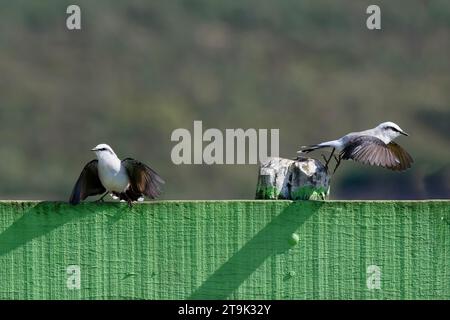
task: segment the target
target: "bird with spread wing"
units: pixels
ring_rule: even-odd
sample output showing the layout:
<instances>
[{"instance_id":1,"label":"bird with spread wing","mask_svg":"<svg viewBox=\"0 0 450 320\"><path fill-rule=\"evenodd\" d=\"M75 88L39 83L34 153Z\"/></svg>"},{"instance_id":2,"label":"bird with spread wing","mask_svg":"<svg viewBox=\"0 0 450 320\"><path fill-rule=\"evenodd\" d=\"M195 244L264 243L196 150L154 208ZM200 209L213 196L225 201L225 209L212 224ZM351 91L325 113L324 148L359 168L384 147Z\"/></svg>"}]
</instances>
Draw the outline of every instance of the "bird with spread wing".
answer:
<instances>
[{"instance_id":1,"label":"bird with spread wing","mask_svg":"<svg viewBox=\"0 0 450 320\"><path fill-rule=\"evenodd\" d=\"M139 161L129 158L120 160L109 145L105 144L100 144L93 148L98 160L93 160L86 164L79 177L73 189L69 202L75 205L88 197L103 194L103 196L97 201L103 201L103 198L109 193L115 198L125 201L131 206L133 201L143 201L145 195L153 200L161 194L161 187L164 182L162 178L151 168Z\"/></svg>"},{"instance_id":2,"label":"bird with spread wing","mask_svg":"<svg viewBox=\"0 0 450 320\"><path fill-rule=\"evenodd\" d=\"M328 170L329 161L334 157L336 161L336 165L333 174L339 166L342 160L353 160L365 164L383 167L395 171L402 171L410 168L413 162L412 156L393 140L401 135L408 136L398 125L392 122L383 122L375 128L359 132L352 132L336 140L329 141L309 146L304 146L298 151L300 158L302 153L308 153L312 151L324 148L332 148L331 156L325 160L325 166ZM337 152L337 157L334 153Z\"/></svg>"}]
</instances>

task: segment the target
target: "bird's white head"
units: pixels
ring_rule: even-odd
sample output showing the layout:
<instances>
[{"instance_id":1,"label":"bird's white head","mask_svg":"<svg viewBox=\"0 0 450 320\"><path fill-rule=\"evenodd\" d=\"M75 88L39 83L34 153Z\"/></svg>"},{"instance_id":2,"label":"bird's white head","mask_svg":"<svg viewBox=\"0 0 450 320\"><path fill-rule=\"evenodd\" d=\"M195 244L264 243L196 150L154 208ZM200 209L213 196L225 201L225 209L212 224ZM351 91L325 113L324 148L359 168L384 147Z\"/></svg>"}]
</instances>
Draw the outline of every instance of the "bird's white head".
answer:
<instances>
[{"instance_id":1,"label":"bird's white head","mask_svg":"<svg viewBox=\"0 0 450 320\"><path fill-rule=\"evenodd\" d=\"M117 158L117 156L109 145L105 144L100 144L90 150L94 152L99 160L106 160L112 158Z\"/></svg>"},{"instance_id":2,"label":"bird's white head","mask_svg":"<svg viewBox=\"0 0 450 320\"><path fill-rule=\"evenodd\" d=\"M388 143L396 138L401 135L409 136L408 135L405 131L404 131L396 124L392 122L384 122L380 124L376 127L376 128L380 135L384 138L383 141L387 143Z\"/></svg>"}]
</instances>

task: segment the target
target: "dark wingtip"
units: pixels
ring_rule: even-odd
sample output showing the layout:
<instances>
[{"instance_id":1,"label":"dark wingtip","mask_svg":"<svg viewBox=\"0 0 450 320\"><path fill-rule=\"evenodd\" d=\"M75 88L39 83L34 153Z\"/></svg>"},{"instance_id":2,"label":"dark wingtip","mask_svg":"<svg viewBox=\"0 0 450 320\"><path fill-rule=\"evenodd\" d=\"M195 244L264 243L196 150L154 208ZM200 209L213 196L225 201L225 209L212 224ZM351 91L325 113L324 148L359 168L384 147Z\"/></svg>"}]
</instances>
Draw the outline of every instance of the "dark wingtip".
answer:
<instances>
[{"instance_id":1,"label":"dark wingtip","mask_svg":"<svg viewBox=\"0 0 450 320\"><path fill-rule=\"evenodd\" d=\"M149 177L146 190L145 195L153 199L157 198L158 197L162 194L162 185L166 183L165 182L158 173L149 167L147 165L147 170L146 172Z\"/></svg>"},{"instance_id":2,"label":"dark wingtip","mask_svg":"<svg viewBox=\"0 0 450 320\"><path fill-rule=\"evenodd\" d=\"M72 205L76 205L80 203L80 190L79 181L77 181L77 182L75 185L70 197L69 202Z\"/></svg>"},{"instance_id":3,"label":"dark wingtip","mask_svg":"<svg viewBox=\"0 0 450 320\"><path fill-rule=\"evenodd\" d=\"M76 197L73 195L72 194L69 200L69 204L74 205L76 205L80 203L80 201L79 197Z\"/></svg>"}]
</instances>

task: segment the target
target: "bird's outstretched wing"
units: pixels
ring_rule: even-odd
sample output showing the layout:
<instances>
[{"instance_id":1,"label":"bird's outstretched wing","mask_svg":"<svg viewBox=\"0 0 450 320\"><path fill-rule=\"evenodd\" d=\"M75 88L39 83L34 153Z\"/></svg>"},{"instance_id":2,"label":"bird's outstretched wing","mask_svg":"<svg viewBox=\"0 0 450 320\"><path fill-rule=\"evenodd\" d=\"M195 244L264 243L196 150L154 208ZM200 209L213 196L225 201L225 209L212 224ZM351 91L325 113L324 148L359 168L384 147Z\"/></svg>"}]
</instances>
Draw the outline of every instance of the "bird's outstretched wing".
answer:
<instances>
[{"instance_id":1,"label":"bird's outstretched wing","mask_svg":"<svg viewBox=\"0 0 450 320\"><path fill-rule=\"evenodd\" d=\"M106 190L103 186L98 176L98 160L93 160L87 164L82 171L75 185L70 198L69 202L74 205L85 199L89 196L91 196L104 193Z\"/></svg>"},{"instance_id":2,"label":"bird's outstretched wing","mask_svg":"<svg viewBox=\"0 0 450 320\"><path fill-rule=\"evenodd\" d=\"M126 169L129 176L130 182L130 188L127 192L127 194L131 199L131 200L135 201L143 195L144 195L152 199L154 199L161 194L161 186L165 183L163 179L152 169L143 163L138 161L131 158L127 158L121 161Z\"/></svg>"},{"instance_id":3,"label":"bird's outstretched wing","mask_svg":"<svg viewBox=\"0 0 450 320\"><path fill-rule=\"evenodd\" d=\"M342 159L351 159L366 164L379 166L396 171L402 171L410 168L413 162L413 158L399 145L394 142L390 142L389 144L385 144L382 140L372 136L359 136L350 141L341 153Z\"/></svg>"}]
</instances>

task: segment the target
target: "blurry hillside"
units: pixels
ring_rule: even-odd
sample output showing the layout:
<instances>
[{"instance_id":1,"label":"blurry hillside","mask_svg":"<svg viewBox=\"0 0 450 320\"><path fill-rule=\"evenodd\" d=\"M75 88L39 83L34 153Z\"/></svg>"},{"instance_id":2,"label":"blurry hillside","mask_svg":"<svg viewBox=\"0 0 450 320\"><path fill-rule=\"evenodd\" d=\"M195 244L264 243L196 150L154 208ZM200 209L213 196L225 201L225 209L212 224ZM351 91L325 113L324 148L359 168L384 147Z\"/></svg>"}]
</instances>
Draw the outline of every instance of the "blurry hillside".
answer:
<instances>
[{"instance_id":1,"label":"blurry hillside","mask_svg":"<svg viewBox=\"0 0 450 320\"><path fill-rule=\"evenodd\" d=\"M20 0L0 2L0 199L66 199L84 164L93 158L90 149L98 143L110 143L119 156L135 157L153 166L167 181L164 199L217 199L254 197L258 166L173 165L170 159L172 131L178 127L192 130L193 120L203 120L203 128L280 128L280 156L293 157L299 146L338 137L348 132L370 128L385 120L395 121L411 135L407 138L399 138L398 142L411 152L416 161L412 169L401 174L348 162L341 165L332 184L332 197L340 199L370 199L450 197L450 2L446 0L376 1L382 8L382 31L370 31L365 28L366 10L371 1L276 0L224 1L197 0L157 1L105 1ZM70 32L65 27L66 7L75 2L82 8L82 31Z\"/></svg>"}]
</instances>

